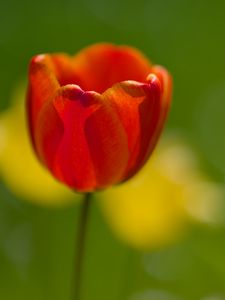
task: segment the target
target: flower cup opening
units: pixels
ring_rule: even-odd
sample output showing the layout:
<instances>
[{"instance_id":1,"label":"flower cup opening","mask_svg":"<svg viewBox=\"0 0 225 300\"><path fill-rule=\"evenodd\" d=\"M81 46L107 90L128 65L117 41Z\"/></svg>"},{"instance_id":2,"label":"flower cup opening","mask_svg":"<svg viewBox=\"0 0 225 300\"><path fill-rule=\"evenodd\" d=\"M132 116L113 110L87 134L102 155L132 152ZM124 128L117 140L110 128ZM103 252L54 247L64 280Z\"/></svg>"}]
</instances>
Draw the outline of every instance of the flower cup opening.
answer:
<instances>
[{"instance_id":1,"label":"flower cup opening","mask_svg":"<svg viewBox=\"0 0 225 300\"><path fill-rule=\"evenodd\" d=\"M62 86L72 84L79 85L83 91L94 91L100 93L102 93L113 85L122 81L130 80L145 83L148 75L151 71L151 65L147 58L145 58L137 49L122 46L118 47L110 44L97 44L82 51L73 57L68 56L64 54L58 54L50 56L54 66L55 75L61 87Z\"/></svg>"}]
</instances>

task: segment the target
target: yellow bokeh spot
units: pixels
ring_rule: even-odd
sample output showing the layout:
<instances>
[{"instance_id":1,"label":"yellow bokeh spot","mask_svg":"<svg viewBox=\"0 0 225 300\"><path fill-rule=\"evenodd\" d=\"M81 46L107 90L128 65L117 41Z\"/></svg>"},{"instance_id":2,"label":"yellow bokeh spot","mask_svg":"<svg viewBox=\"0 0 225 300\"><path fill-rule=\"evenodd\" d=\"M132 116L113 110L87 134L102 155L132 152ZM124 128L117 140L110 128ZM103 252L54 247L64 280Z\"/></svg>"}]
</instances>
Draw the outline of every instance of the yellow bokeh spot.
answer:
<instances>
[{"instance_id":1,"label":"yellow bokeh spot","mask_svg":"<svg viewBox=\"0 0 225 300\"><path fill-rule=\"evenodd\" d=\"M54 179L50 173L43 167L37 159L34 153L28 136L25 112L25 94L24 89L21 87L15 91L12 104L7 111L1 113L0 118L0 175L3 179L5 183L15 195L33 202L44 205L63 205L72 202L80 197Z\"/></svg>"},{"instance_id":2,"label":"yellow bokeh spot","mask_svg":"<svg viewBox=\"0 0 225 300\"><path fill-rule=\"evenodd\" d=\"M184 232L188 224L191 220L209 222L215 218L218 212L218 208L223 194L220 188L214 183L208 183L198 170L196 159L191 150L179 140L172 138L163 143L155 152L150 160L140 173L128 182L100 193L100 204L103 212L109 224L114 231L122 240L135 247L141 249L148 249L162 247L178 239Z\"/></svg>"}]
</instances>

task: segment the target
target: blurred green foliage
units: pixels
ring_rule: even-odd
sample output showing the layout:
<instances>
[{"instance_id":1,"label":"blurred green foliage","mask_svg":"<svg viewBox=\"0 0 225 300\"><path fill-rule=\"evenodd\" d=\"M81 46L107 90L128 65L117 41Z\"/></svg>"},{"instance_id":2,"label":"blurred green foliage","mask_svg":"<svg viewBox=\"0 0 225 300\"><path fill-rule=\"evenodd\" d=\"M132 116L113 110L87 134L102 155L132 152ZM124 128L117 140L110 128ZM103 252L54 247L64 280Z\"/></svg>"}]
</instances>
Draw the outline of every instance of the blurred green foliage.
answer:
<instances>
[{"instance_id":1,"label":"blurred green foliage","mask_svg":"<svg viewBox=\"0 0 225 300\"><path fill-rule=\"evenodd\" d=\"M62 51L73 54L83 47L96 42L103 41L132 45L140 49L155 62L166 66L174 76L174 93L173 104L167 127L183 131L197 150L203 166L213 176L223 183L225 172L225 144L224 139L225 117L225 40L224 36L225 22L225 4L223 0L206 1L200 0L169 1L163 0L156 1L146 0L133 1L125 0L86 0L82 1L62 0L17 1L9 0L0 2L0 110L6 109L15 84L26 77L27 68L30 57L37 53ZM122 244L114 238L104 222L94 202L89 227L83 287L83 300L129 300L221 300L225 299L225 229L196 228L182 241L176 245L150 253L138 253ZM50 300L69 299L74 255L74 239L79 206L51 210L33 206L16 197L0 182L0 299L5 300L17 299Z\"/></svg>"}]
</instances>

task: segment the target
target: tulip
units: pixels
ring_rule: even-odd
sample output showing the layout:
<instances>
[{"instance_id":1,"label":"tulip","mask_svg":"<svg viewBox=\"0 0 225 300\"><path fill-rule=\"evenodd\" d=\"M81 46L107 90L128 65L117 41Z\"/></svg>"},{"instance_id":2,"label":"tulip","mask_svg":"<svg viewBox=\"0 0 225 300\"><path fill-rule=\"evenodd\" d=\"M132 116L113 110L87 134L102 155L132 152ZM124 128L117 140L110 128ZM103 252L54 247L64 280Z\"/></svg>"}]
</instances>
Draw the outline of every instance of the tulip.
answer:
<instances>
[{"instance_id":1,"label":"tulip","mask_svg":"<svg viewBox=\"0 0 225 300\"><path fill-rule=\"evenodd\" d=\"M29 71L29 83L27 96L29 127L33 146L38 157L57 179L79 192L89 192L105 188L130 179L144 165L153 150L162 130L170 104L171 94L171 78L168 72L161 66L154 66L136 49L124 46L116 46L109 44L97 44L83 50L73 57L63 54L47 54L34 56L31 61Z\"/></svg>"}]
</instances>

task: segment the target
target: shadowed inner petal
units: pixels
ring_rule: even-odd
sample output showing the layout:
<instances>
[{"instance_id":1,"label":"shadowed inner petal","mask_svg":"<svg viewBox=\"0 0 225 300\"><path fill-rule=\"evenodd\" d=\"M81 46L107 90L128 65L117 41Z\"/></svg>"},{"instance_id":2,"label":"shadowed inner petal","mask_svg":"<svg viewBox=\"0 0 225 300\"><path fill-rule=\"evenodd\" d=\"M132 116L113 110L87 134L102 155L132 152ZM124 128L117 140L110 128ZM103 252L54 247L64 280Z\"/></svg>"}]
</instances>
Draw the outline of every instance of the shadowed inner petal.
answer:
<instances>
[{"instance_id":1,"label":"shadowed inner petal","mask_svg":"<svg viewBox=\"0 0 225 300\"><path fill-rule=\"evenodd\" d=\"M55 66L55 70L57 78L61 86L69 84L75 84L80 86L84 91L95 91L101 93L109 88L114 84L126 80L133 80L145 83L147 75L151 72L151 64L139 51L133 48L122 46L118 47L110 44L97 44L83 50L74 57L70 57L65 55L53 55L52 60Z\"/></svg>"}]
</instances>

